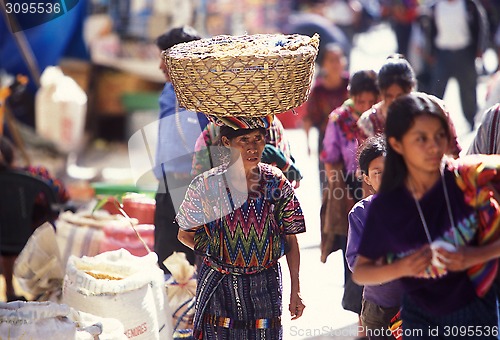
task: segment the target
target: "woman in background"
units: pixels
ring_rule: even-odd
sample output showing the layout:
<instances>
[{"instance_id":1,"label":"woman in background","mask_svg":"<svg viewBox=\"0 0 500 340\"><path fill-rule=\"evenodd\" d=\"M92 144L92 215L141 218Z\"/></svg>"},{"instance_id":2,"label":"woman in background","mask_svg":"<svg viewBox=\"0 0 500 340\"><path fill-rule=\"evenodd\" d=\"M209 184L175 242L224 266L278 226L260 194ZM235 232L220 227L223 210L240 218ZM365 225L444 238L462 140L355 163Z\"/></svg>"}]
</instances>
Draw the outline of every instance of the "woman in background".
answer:
<instances>
[{"instance_id":1,"label":"woman in background","mask_svg":"<svg viewBox=\"0 0 500 340\"><path fill-rule=\"evenodd\" d=\"M324 148L320 157L324 163L329 186L323 190L323 200L320 214L321 218L321 261L326 262L327 256L333 251L342 250L344 266L344 292L342 303L344 309L360 314L361 310L362 288L354 283L351 278L351 273L345 258L345 254L347 242L348 220L347 216L354 203L364 197L362 185L356 174L357 166L356 153L359 143L364 137L356 124L360 114L377 102L378 98L378 89L376 83L376 73L372 70L362 70L353 74L349 85L350 98L343 105L332 112L329 119L323 143Z\"/></svg>"}]
</instances>

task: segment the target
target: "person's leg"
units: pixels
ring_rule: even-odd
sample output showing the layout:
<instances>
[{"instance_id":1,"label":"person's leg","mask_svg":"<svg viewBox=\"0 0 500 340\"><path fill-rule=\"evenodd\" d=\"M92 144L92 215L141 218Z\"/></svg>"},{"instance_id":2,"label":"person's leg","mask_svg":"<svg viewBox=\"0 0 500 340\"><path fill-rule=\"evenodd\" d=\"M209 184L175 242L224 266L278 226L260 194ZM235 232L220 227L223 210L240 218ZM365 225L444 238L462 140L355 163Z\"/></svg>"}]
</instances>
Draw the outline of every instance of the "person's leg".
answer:
<instances>
[{"instance_id":1,"label":"person's leg","mask_svg":"<svg viewBox=\"0 0 500 340\"><path fill-rule=\"evenodd\" d=\"M15 290L13 283L13 278L14 264L17 257L16 255L5 255L5 254L1 256L2 261L2 265L3 273L5 281L5 291L7 302L19 300L25 300L25 298L21 296L17 296Z\"/></svg>"},{"instance_id":2,"label":"person's leg","mask_svg":"<svg viewBox=\"0 0 500 340\"><path fill-rule=\"evenodd\" d=\"M452 76L456 78L459 86L459 91L461 103L464 115L471 127L471 131L474 127L474 120L477 110L477 73L475 63L475 53L469 48L455 52L456 56L453 60L453 71Z\"/></svg>"},{"instance_id":3,"label":"person's leg","mask_svg":"<svg viewBox=\"0 0 500 340\"><path fill-rule=\"evenodd\" d=\"M436 63L432 67L432 72L431 93L437 97L442 99L444 95L448 81L449 81L450 75L449 67L450 59L452 56L449 51L438 50L436 54Z\"/></svg>"},{"instance_id":4,"label":"person's leg","mask_svg":"<svg viewBox=\"0 0 500 340\"><path fill-rule=\"evenodd\" d=\"M177 239L178 230L178 226L175 221L176 211L169 194L167 193L158 193L156 196L155 223L155 237L154 250L158 256L158 263L160 267L165 273L169 273L168 269L163 265L163 261L174 252L182 252L186 254L186 258L191 264L195 263L194 251L184 245Z\"/></svg>"},{"instance_id":5,"label":"person's leg","mask_svg":"<svg viewBox=\"0 0 500 340\"><path fill-rule=\"evenodd\" d=\"M397 43L397 52L405 56L405 58L408 58L409 43L411 35L412 27L412 25L407 23L394 23L393 25L393 29L396 37Z\"/></svg>"},{"instance_id":6,"label":"person's leg","mask_svg":"<svg viewBox=\"0 0 500 340\"><path fill-rule=\"evenodd\" d=\"M398 313L400 307L388 308L383 308L372 302L363 299L362 304L362 308L361 315L362 325L366 333L366 335L370 340L375 339L386 339L388 340L393 339L389 327L391 319Z\"/></svg>"}]
</instances>

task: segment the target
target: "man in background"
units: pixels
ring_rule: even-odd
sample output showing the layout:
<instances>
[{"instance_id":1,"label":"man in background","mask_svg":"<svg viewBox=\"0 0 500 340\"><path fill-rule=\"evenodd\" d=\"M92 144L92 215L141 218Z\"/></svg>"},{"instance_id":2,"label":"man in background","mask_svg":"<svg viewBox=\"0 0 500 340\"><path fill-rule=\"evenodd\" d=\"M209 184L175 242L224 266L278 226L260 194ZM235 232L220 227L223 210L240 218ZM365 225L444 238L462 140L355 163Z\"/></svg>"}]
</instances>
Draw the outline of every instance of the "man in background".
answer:
<instances>
[{"instance_id":1,"label":"man in background","mask_svg":"<svg viewBox=\"0 0 500 340\"><path fill-rule=\"evenodd\" d=\"M168 273L163 261L174 252L183 252L191 264L195 264L195 257L193 251L179 242L177 237L178 227L175 221L176 212L180 203L184 197L185 192L192 179L191 173L194 148L196 140L208 122L205 115L180 108L162 53L160 53L160 63L159 67L165 76L166 83L159 99L160 112L159 119L158 141L155 164L153 171L160 184L156 196L155 225L155 240L154 249L158 256L159 267ZM192 41L201 39L199 35L193 27L183 26L171 30L157 38L156 44L160 51L164 51L180 43Z\"/></svg>"}]
</instances>

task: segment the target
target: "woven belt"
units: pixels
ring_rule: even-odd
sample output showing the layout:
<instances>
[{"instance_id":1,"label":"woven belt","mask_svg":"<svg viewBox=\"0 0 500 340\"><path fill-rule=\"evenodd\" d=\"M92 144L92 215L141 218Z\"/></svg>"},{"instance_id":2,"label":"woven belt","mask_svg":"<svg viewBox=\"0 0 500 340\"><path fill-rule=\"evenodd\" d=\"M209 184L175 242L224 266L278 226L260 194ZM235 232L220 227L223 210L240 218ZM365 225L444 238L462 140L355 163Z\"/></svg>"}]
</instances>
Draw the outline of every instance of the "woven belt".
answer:
<instances>
[{"instance_id":1,"label":"woven belt","mask_svg":"<svg viewBox=\"0 0 500 340\"><path fill-rule=\"evenodd\" d=\"M270 318L251 320L247 321L243 320L237 320L225 317L205 314L203 318L204 323L220 327L234 329L269 329L276 328L281 326L281 317Z\"/></svg>"}]
</instances>

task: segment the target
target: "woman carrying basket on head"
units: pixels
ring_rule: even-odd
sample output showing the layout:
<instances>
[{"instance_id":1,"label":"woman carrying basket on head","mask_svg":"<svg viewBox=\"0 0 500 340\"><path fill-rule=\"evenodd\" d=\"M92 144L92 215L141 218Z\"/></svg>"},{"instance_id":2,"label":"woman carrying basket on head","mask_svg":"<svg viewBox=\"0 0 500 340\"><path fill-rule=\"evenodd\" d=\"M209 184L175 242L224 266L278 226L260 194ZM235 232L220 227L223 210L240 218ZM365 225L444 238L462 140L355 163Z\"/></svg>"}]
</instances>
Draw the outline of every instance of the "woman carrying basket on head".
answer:
<instances>
[{"instance_id":1,"label":"woman carrying basket on head","mask_svg":"<svg viewBox=\"0 0 500 340\"><path fill-rule=\"evenodd\" d=\"M179 240L205 257L199 270L194 333L196 339L281 339L282 288L279 258L286 255L291 281L291 292L289 310L293 320L301 316L305 307L300 296L299 267L300 259L299 248L295 234L306 231L301 208L290 183L277 168L260 162L265 143L265 128L256 126L240 129L222 126L220 130L221 142L230 154L230 162L198 175L192 182L176 217L180 227Z\"/></svg>"}]
</instances>

